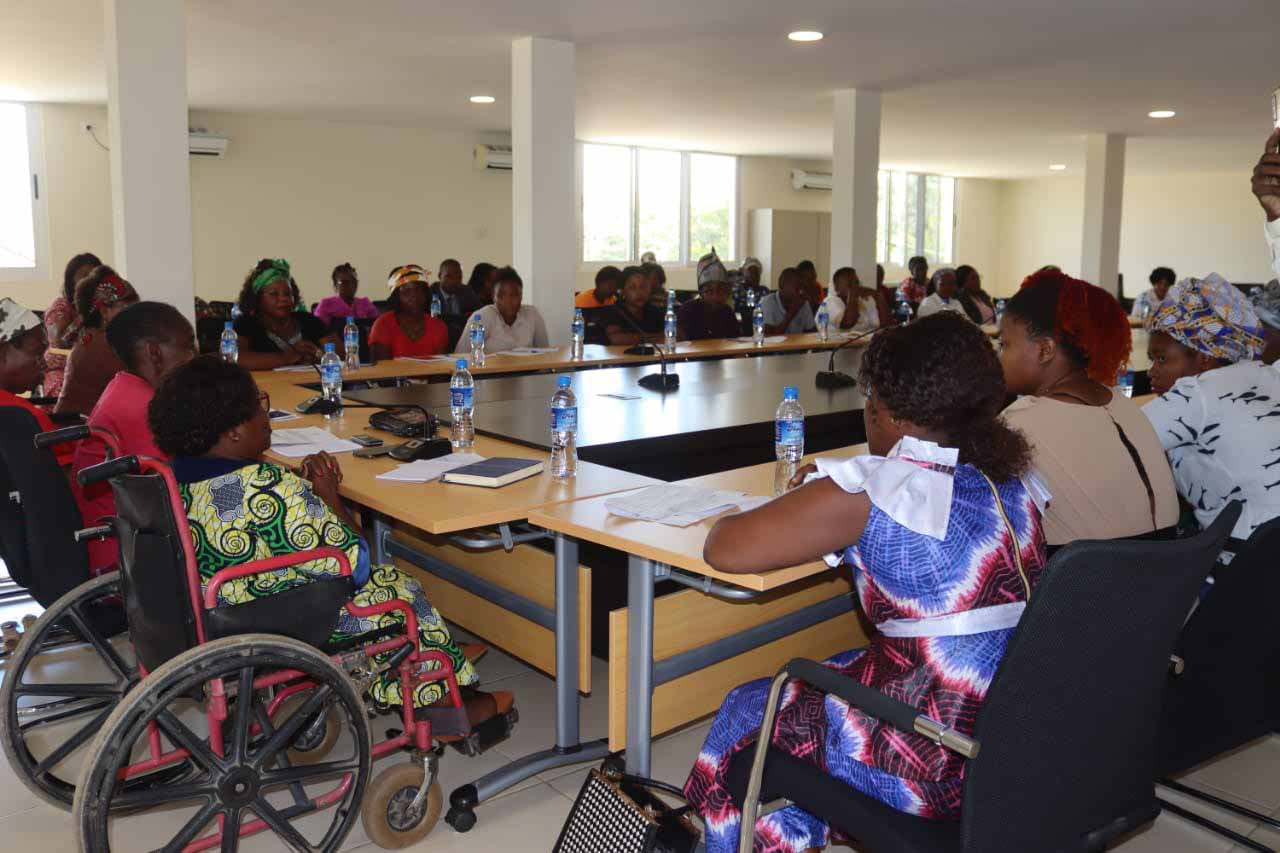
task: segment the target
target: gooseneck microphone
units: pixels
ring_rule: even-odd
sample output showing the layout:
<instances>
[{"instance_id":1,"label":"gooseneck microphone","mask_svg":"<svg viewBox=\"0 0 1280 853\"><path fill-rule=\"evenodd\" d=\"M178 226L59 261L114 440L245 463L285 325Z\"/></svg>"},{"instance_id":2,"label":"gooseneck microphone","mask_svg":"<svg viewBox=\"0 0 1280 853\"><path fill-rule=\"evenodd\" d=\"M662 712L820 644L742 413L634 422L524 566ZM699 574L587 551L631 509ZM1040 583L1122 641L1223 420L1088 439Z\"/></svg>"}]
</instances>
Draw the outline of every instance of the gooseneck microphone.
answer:
<instances>
[{"instance_id":1,"label":"gooseneck microphone","mask_svg":"<svg viewBox=\"0 0 1280 853\"><path fill-rule=\"evenodd\" d=\"M646 375L638 379L638 384L646 389L664 392L679 389L679 375L673 372L669 373L667 369L667 358L664 347L651 344L648 340L648 335L630 315L624 306L618 306L618 312L624 319L641 337L640 343L623 351L625 355L658 355L660 360L660 372Z\"/></svg>"},{"instance_id":2,"label":"gooseneck microphone","mask_svg":"<svg viewBox=\"0 0 1280 853\"><path fill-rule=\"evenodd\" d=\"M874 329L853 335L837 346L831 349L827 371L818 371L815 380L816 387L831 390L857 386L857 380L849 374L835 370L834 361L836 353L848 346L875 333L879 329Z\"/></svg>"}]
</instances>

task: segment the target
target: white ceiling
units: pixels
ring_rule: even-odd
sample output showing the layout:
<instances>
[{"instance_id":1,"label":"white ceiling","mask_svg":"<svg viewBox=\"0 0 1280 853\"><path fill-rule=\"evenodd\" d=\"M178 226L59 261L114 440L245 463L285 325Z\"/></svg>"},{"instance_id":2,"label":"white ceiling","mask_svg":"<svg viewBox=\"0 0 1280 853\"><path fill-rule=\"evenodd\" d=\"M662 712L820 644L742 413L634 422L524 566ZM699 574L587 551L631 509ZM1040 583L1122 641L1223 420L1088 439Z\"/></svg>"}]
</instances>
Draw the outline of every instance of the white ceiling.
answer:
<instances>
[{"instance_id":1,"label":"white ceiling","mask_svg":"<svg viewBox=\"0 0 1280 853\"><path fill-rule=\"evenodd\" d=\"M527 34L569 39L578 45L577 131L580 138L805 158L830 157L831 91L851 86L884 91L882 159L887 165L987 177L1046 176L1049 162L1066 162L1076 174L1083 165L1083 133L1102 131L1130 133L1129 170L1136 173L1248 170L1269 127L1271 90L1280 82L1280 3L1274 0L639 0L187 0L191 107L495 131L509 129L510 40ZM0 98L62 102L104 102L106 94L101 0L0 0ZM801 28L823 30L827 39L807 46L787 42L785 32ZM1171 122L1147 119L1146 111L1165 106L1179 111ZM499 102L483 108L466 101L475 93L494 94Z\"/></svg>"}]
</instances>

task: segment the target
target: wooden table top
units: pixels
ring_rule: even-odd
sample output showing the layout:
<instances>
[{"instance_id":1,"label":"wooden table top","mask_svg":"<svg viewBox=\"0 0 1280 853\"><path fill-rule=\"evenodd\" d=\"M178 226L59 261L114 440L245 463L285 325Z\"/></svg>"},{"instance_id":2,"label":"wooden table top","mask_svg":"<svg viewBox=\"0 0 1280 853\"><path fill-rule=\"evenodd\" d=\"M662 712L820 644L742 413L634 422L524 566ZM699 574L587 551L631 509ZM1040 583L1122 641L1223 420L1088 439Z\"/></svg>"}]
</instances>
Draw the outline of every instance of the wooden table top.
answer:
<instances>
[{"instance_id":1,"label":"wooden table top","mask_svg":"<svg viewBox=\"0 0 1280 853\"><path fill-rule=\"evenodd\" d=\"M719 572L708 565L702 557L705 540L718 516L684 528L610 515L605 506L607 496L541 507L530 514L529 521L538 526L628 553L756 591L767 591L828 570L826 564L820 560L797 566L756 574L732 574ZM758 465L681 481L681 485L691 485L705 488L742 491L750 495L772 495L775 463ZM809 462L816 456L845 458L866 453L866 444L861 444L804 457Z\"/></svg>"}]
</instances>

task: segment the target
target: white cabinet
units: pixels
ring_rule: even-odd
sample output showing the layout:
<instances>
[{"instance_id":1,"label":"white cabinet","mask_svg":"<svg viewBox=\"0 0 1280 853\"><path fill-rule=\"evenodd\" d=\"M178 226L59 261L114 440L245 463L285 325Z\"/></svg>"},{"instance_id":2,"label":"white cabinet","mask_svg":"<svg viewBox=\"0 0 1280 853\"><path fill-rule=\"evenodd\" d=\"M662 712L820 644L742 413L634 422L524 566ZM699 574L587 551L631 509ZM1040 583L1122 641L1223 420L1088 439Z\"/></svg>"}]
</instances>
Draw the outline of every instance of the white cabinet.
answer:
<instances>
[{"instance_id":1,"label":"white cabinet","mask_svg":"<svg viewBox=\"0 0 1280 853\"><path fill-rule=\"evenodd\" d=\"M805 258L814 262L820 282L830 282L830 256L831 214L827 212L797 211L766 208L748 211L749 237L748 254L759 258L763 264L762 281L776 289L778 276L785 267L792 267Z\"/></svg>"}]
</instances>

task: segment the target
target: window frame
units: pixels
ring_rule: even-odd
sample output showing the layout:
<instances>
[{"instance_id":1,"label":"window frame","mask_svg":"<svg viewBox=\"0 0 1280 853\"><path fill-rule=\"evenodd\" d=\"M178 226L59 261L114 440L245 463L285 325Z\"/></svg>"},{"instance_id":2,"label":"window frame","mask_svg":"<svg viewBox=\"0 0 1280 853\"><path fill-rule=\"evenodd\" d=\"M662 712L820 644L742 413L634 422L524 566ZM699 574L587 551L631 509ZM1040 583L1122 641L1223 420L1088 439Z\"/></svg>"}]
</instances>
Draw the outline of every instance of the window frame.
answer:
<instances>
[{"instance_id":1,"label":"window frame","mask_svg":"<svg viewBox=\"0 0 1280 853\"><path fill-rule=\"evenodd\" d=\"M893 204L895 196L893 176L902 175L903 190L910 184L910 178L915 177L915 186L912 203L915 213L914 233L909 233L906 228L908 219L904 208L903 237L912 248L903 247L902 267L914 255L924 255L932 266L955 264L956 210L959 195L957 178L947 175L880 169L880 174L885 175L885 195L877 200L878 209L885 220L884 241L880 241L877 234L877 256L881 262L899 264L891 253ZM925 236L930 212L927 203L927 184L930 177L938 180L939 209L935 214L939 228L938 239L939 252L934 256L926 250ZM944 222L942 217L943 181L951 181L952 210L949 222ZM941 248L949 242L952 257L944 259L941 255ZM949 229L951 237L950 241L944 241L942 228Z\"/></svg>"},{"instance_id":2,"label":"window frame","mask_svg":"<svg viewBox=\"0 0 1280 853\"><path fill-rule=\"evenodd\" d=\"M15 105L24 109L26 122L28 163L32 188L31 208L35 262L34 267L13 267L0 265L0 281L13 282L45 281L51 278L48 207L48 183L46 178L43 124L43 114L39 105L15 101L0 101L1 105Z\"/></svg>"},{"instance_id":3,"label":"window frame","mask_svg":"<svg viewBox=\"0 0 1280 853\"><path fill-rule=\"evenodd\" d=\"M580 141L576 177L579 190L577 194L578 245L577 262L580 266L593 266L601 264L639 265L639 257L645 250L640 244L640 230L639 155L641 151L658 151L680 154L679 259L667 259L657 258L657 262L673 268L693 268L699 259L690 257L691 193L691 155L707 155L730 158L733 165L732 192L729 229L735 257L743 243L741 204L741 159L740 155L603 142ZM632 258L586 258L584 202L585 166L585 151L588 146L625 148L630 154L629 240ZM740 258L721 255L721 260L728 265L738 262Z\"/></svg>"}]
</instances>

